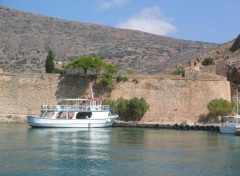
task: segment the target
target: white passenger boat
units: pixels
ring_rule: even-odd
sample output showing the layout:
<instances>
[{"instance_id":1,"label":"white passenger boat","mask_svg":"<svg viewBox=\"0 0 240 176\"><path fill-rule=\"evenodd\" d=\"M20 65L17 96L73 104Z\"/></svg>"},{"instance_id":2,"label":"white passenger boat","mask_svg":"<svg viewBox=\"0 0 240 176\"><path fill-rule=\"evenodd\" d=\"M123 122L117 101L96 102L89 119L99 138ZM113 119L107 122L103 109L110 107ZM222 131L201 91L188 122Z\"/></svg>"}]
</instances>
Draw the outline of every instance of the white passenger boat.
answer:
<instances>
[{"instance_id":1,"label":"white passenger boat","mask_svg":"<svg viewBox=\"0 0 240 176\"><path fill-rule=\"evenodd\" d=\"M222 122L219 127L221 133L226 134L236 134L236 133L240 128L240 117L238 109L239 107L239 98L237 94L237 99L233 109L236 109L236 113L232 116L222 116L221 118Z\"/></svg>"},{"instance_id":2,"label":"white passenger boat","mask_svg":"<svg viewBox=\"0 0 240 176\"><path fill-rule=\"evenodd\" d=\"M111 126L118 115L113 115L110 110L110 105L102 105L102 101L98 98L91 98L87 99L60 99L56 105L41 105L41 113L39 116L29 115L27 119L28 124L33 127L52 127L57 128L61 127L68 128L78 128L105 127Z\"/></svg>"}]
</instances>

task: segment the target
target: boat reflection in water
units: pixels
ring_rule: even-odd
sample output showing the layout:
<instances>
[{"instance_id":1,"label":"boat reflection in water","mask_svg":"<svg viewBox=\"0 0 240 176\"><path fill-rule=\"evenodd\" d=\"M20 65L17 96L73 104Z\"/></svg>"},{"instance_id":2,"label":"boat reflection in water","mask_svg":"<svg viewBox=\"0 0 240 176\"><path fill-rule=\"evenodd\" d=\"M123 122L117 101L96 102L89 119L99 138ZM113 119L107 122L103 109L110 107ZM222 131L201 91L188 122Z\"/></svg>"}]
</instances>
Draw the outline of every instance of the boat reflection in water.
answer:
<instances>
[{"instance_id":1,"label":"boat reflection in water","mask_svg":"<svg viewBox=\"0 0 240 176\"><path fill-rule=\"evenodd\" d=\"M111 128L92 128L88 129L80 128L58 128L60 129L52 128L47 128L45 129L29 129L28 133L34 141L30 142L36 146L32 146L36 153L36 149L41 156L50 164L48 169L60 170L58 169L65 170L62 172L66 172L66 175L73 174L80 172L84 175L84 173L87 175L105 174L106 169L99 166L107 164L104 162L109 162L110 159L109 152Z\"/></svg>"}]
</instances>

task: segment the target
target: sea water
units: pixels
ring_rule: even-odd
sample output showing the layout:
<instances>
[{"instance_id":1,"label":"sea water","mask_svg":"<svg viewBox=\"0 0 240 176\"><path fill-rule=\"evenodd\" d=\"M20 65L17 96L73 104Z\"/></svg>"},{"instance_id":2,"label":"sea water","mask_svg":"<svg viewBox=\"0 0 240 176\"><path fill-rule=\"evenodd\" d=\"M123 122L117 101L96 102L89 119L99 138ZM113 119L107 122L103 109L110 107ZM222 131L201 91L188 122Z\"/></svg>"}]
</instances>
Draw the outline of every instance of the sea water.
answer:
<instances>
[{"instance_id":1,"label":"sea water","mask_svg":"<svg viewBox=\"0 0 240 176\"><path fill-rule=\"evenodd\" d=\"M224 135L217 132L169 130L157 129L131 128L113 128L79 129L68 129L64 128L54 129L35 129L31 128L26 125L14 124L0 124L0 175L35 176L50 176L54 175L61 176L80 176L84 175L95 176L133 176L137 175L142 176L184 176L188 175L201 176L240 176L240 137L232 135Z\"/></svg>"}]
</instances>

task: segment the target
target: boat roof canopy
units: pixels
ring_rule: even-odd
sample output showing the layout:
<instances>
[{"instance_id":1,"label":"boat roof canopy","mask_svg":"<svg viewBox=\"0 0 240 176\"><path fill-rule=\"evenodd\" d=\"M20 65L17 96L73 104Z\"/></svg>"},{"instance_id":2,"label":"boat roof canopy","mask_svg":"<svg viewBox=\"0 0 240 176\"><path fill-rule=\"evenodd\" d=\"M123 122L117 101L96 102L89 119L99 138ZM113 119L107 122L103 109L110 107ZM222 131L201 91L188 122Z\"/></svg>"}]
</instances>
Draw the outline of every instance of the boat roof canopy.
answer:
<instances>
[{"instance_id":1,"label":"boat roof canopy","mask_svg":"<svg viewBox=\"0 0 240 176\"><path fill-rule=\"evenodd\" d=\"M231 116L221 116L224 118L231 118L240 119L240 116L238 115L231 115L233 116L229 115Z\"/></svg>"},{"instance_id":2,"label":"boat roof canopy","mask_svg":"<svg viewBox=\"0 0 240 176\"><path fill-rule=\"evenodd\" d=\"M101 101L101 99L99 98L90 98L86 99L58 99L58 101Z\"/></svg>"},{"instance_id":3,"label":"boat roof canopy","mask_svg":"<svg viewBox=\"0 0 240 176\"><path fill-rule=\"evenodd\" d=\"M99 98L89 98L90 101L101 101L101 99Z\"/></svg>"}]
</instances>

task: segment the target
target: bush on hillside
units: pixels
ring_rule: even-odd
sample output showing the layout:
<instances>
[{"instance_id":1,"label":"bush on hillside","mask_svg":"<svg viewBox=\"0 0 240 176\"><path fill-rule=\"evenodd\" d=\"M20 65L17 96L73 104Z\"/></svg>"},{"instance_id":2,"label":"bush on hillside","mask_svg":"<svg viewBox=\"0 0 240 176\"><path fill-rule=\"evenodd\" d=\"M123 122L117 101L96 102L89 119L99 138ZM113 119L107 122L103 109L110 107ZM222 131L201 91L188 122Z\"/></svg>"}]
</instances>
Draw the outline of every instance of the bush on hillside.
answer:
<instances>
[{"instance_id":1,"label":"bush on hillside","mask_svg":"<svg viewBox=\"0 0 240 176\"><path fill-rule=\"evenodd\" d=\"M106 89L110 90L110 91L114 89L115 89L115 87L114 83L112 79L112 75L111 75L108 73L105 73L101 74L101 83L105 88L106 86Z\"/></svg>"},{"instance_id":2,"label":"bush on hillside","mask_svg":"<svg viewBox=\"0 0 240 176\"><path fill-rule=\"evenodd\" d=\"M177 69L175 70L170 74L175 75L180 75L184 77L185 75L185 70L181 69Z\"/></svg>"},{"instance_id":3,"label":"bush on hillside","mask_svg":"<svg viewBox=\"0 0 240 176\"><path fill-rule=\"evenodd\" d=\"M210 65L213 65L214 63L213 58L206 58L202 61L202 65L206 66Z\"/></svg>"},{"instance_id":4,"label":"bush on hillside","mask_svg":"<svg viewBox=\"0 0 240 176\"><path fill-rule=\"evenodd\" d=\"M116 79L117 83L124 82L125 82L129 79L128 78L120 75L116 77Z\"/></svg>"}]
</instances>

